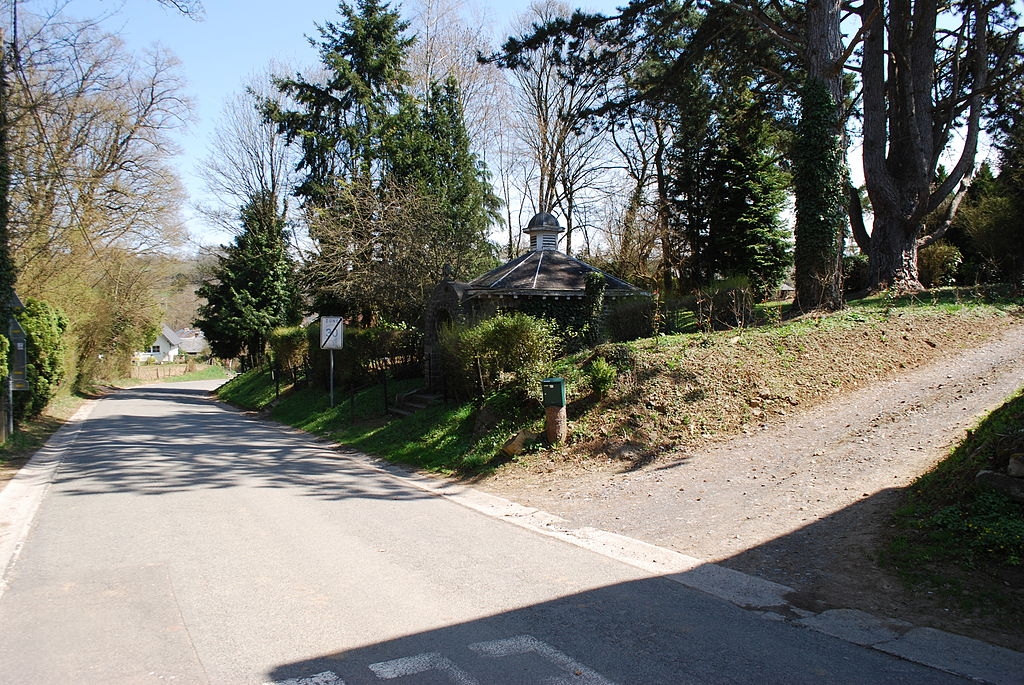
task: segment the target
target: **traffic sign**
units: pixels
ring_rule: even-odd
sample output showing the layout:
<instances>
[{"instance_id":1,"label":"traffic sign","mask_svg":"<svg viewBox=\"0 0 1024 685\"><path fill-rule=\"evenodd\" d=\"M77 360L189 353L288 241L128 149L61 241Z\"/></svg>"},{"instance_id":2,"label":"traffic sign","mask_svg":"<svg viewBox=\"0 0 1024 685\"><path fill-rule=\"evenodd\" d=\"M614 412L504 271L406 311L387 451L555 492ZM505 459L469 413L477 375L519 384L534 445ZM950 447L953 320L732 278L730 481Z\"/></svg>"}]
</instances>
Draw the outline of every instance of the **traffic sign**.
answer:
<instances>
[{"instance_id":1,"label":"traffic sign","mask_svg":"<svg viewBox=\"0 0 1024 685\"><path fill-rule=\"evenodd\" d=\"M343 319L340 317L332 317L322 316L320 319L320 349L343 349L344 327Z\"/></svg>"}]
</instances>

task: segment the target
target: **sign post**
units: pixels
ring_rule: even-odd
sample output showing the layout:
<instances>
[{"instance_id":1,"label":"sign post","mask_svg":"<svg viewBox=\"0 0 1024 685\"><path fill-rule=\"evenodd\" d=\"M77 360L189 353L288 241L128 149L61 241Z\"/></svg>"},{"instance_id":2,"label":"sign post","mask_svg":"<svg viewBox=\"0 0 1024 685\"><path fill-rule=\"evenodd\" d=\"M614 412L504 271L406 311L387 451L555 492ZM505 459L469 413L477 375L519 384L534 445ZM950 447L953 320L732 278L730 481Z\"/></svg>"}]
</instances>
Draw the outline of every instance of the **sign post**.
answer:
<instances>
[{"instance_id":1,"label":"sign post","mask_svg":"<svg viewBox=\"0 0 1024 685\"><path fill-rule=\"evenodd\" d=\"M334 317L320 316L320 348L330 350L330 407L334 408L334 349L343 349L344 333L344 325L342 317Z\"/></svg>"},{"instance_id":2,"label":"sign post","mask_svg":"<svg viewBox=\"0 0 1024 685\"><path fill-rule=\"evenodd\" d=\"M27 338L24 330L12 313L24 311L24 305L13 289L9 293L8 306L11 312L8 322L7 336L10 343L10 364L7 376L7 417L6 435L10 436L13 432L13 391L29 391L26 372L27 368Z\"/></svg>"}]
</instances>

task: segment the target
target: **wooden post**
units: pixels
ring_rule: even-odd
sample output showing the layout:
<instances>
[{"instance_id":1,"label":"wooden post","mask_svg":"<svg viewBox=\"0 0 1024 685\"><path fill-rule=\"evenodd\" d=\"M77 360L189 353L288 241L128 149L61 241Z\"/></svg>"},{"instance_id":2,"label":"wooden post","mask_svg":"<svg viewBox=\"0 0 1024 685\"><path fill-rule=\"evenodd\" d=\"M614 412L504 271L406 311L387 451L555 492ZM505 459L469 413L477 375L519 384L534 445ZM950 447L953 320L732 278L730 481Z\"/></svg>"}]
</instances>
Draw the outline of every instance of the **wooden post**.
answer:
<instances>
[{"instance_id":1,"label":"wooden post","mask_svg":"<svg viewBox=\"0 0 1024 685\"><path fill-rule=\"evenodd\" d=\"M556 407L550 406L545 408L545 432L548 443L553 445L563 443L567 436L567 414L565 406Z\"/></svg>"}]
</instances>

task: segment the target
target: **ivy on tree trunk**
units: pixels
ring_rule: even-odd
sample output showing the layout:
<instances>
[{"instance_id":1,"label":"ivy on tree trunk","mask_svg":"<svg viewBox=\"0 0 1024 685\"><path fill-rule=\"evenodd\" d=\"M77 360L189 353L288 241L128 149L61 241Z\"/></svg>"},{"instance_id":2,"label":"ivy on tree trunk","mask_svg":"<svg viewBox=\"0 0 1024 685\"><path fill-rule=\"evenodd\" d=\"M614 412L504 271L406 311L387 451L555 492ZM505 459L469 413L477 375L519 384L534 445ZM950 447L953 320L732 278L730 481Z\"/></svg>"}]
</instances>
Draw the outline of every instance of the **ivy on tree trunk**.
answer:
<instances>
[{"instance_id":1,"label":"ivy on tree trunk","mask_svg":"<svg viewBox=\"0 0 1024 685\"><path fill-rule=\"evenodd\" d=\"M793 155L796 220L795 237L795 274L796 304L803 312L818 309L838 310L843 304L841 258L848 218L844 195L847 178L840 135L839 117L835 101L826 84L819 80L809 79L801 94L802 111Z\"/></svg>"}]
</instances>

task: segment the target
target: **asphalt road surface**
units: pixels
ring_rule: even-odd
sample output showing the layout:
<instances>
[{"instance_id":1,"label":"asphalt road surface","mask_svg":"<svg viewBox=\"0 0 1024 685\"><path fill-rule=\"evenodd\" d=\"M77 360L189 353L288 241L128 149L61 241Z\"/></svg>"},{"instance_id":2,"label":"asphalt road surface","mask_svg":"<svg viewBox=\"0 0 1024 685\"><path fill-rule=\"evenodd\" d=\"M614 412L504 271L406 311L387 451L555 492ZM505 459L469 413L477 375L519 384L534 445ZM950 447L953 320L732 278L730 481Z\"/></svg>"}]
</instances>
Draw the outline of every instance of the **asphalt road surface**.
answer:
<instances>
[{"instance_id":1,"label":"asphalt road surface","mask_svg":"<svg viewBox=\"0 0 1024 685\"><path fill-rule=\"evenodd\" d=\"M38 498L24 537L13 540L17 517L0 515L0 533L6 529L10 562L0 557L0 680L4 683L276 683L326 685L373 683L470 684L899 683L956 683L966 679L761 612L745 609L676 580L504 520L417 486L361 456L345 454L315 440L225 408L208 398L209 384L163 384L122 391L92 404L87 414L65 427L45 456L57 467L36 482L11 483L2 495Z\"/></svg>"}]
</instances>

